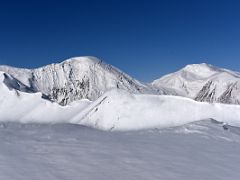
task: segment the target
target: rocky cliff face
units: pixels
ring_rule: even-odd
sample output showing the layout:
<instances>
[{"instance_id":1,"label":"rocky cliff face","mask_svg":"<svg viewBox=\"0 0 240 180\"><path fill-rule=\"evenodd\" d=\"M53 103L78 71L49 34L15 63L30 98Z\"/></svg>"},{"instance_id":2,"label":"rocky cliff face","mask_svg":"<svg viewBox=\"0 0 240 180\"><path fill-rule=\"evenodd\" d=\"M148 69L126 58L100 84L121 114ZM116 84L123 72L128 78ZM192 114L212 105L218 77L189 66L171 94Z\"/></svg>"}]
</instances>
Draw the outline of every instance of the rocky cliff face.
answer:
<instances>
[{"instance_id":1,"label":"rocky cliff face","mask_svg":"<svg viewBox=\"0 0 240 180\"><path fill-rule=\"evenodd\" d=\"M216 94L216 90L218 87L218 85L217 84L212 82L213 81L208 81L199 92L196 96L195 100L203 102L203 101L208 102L215 102L227 104L240 104L239 97L240 89L239 85L239 81L233 82L229 82L226 87L222 90L221 94L217 95Z\"/></svg>"},{"instance_id":2,"label":"rocky cliff face","mask_svg":"<svg viewBox=\"0 0 240 180\"><path fill-rule=\"evenodd\" d=\"M30 91L35 92L41 92L46 95L49 99L58 103L62 105L66 105L73 101L81 99L85 99L94 100L108 90L115 88L122 89L126 90L133 93L159 93L157 94L165 93L161 90L157 90L146 84L142 83L138 81L116 68L94 57L79 57L75 58L72 58L58 64L53 64L43 67L35 69L27 69L15 68L7 66L0 66L0 70L9 74L19 82Z\"/></svg>"}]
</instances>

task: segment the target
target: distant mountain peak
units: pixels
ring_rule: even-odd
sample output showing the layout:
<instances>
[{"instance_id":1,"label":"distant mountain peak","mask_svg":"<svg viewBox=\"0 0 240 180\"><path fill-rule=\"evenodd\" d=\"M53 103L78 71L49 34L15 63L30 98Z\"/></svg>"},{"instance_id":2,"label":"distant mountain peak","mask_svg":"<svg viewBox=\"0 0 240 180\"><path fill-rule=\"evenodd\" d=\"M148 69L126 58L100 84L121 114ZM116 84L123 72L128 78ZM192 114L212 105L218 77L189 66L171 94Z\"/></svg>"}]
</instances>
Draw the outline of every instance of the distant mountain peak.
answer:
<instances>
[{"instance_id":1,"label":"distant mountain peak","mask_svg":"<svg viewBox=\"0 0 240 180\"><path fill-rule=\"evenodd\" d=\"M202 64L194 64L186 65L183 69L179 70L182 71L194 74L196 76L198 76L204 78L212 75L218 72L221 72L222 71L221 68L219 68L210 64L204 63L200 63Z\"/></svg>"},{"instance_id":2,"label":"distant mountain peak","mask_svg":"<svg viewBox=\"0 0 240 180\"><path fill-rule=\"evenodd\" d=\"M206 69L216 69L216 67L210 64L204 63L201 63L197 64L189 64L184 67L183 70L192 70L195 69L193 70Z\"/></svg>"},{"instance_id":3,"label":"distant mountain peak","mask_svg":"<svg viewBox=\"0 0 240 180\"><path fill-rule=\"evenodd\" d=\"M215 102L231 104L240 104L240 73L236 72L226 69L221 68L205 63L199 64L191 64L186 66L178 71L164 76L152 82L153 86L161 88L163 86L175 90L179 95L184 96L200 101Z\"/></svg>"}]
</instances>

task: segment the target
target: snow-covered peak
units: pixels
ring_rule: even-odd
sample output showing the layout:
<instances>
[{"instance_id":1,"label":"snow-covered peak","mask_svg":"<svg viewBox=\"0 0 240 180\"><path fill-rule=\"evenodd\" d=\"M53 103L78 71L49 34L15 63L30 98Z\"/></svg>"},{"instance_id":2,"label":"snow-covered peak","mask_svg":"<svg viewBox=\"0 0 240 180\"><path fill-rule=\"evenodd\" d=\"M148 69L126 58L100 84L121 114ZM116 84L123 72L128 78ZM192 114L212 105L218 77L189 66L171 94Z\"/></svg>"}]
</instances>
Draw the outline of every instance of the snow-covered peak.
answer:
<instances>
[{"instance_id":1,"label":"snow-covered peak","mask_svg":"<svg viewBox=\"0 0 240 180\"><path fill-rule=\"evenodd\" d=\"M194 64L188 65L178 71L164 76L152 82L152 85L156 87L161 87L163 86L174 89L180 95L192 98L199 101L217 102L235 104L240 104L240 73L221 68L220 68L204 63L201 64Z\"/></svg>"},{"instance_id":2,"label":"snow-covered peak","mask_svg":"<svg viewBox=\"0 0 240 180\"><path fill-rule=\"evenodd\" d=\"M180 82L180 84L178 85L182 86L182 82L180 81L194 81L203 79L208 78L213 75L219 72L221 72L221 69L205 63L200 63L202 64L193 64L187 65L183 68L173 73L169 74L166 75L160 78L153 81L152 83L153 85L158 87L163 86L170 87Z\"/></svg>"},{"instance_id":3,"label":"snow-covered peak","mask_svg":"<svg viewBox=\"0 0 240 180\"><path fill-rule=\"evenodd\" d=\"M227 69L217 67L210 64L204 63L200 63L202 64L193 64L187 65L182 69L177 72L185 72L192 73L194 75L199 77L200 78L209 78L210 76L222 74L226 74L226 76L231 75L229 76L239 77L240 77L240 76L239 72L235 72Z\"/></svg>"},{"instance_id":4,"label":"snow-covered peak","mask_svg":"<svg viewBox=\"0 0 240 180\"><path fill-rule=\"evenodd\" d=\"M96 57L92 56L82 56L80 57L73 57L63 61L62 63L61 61L61 64L68 63L87 63L92 64L101 62L101 60Z\"/></svg>"},{"instance_id":5,"label":"snow-covered peak","mask_svg":"<svg viewBox=\"0 0 240 180\"><path fill-rule=\"evenodd\" d=\"M193 64L185 66L184 68L180 70L180 72L184 72L187 73L185 72L191 73L195 76L201 77L203 78L208 77L215 74L216 73L221 72L221 69L213 66L209 64L203 63L199 64Z\"/></svg>"},{"instance_id":6,"label":"snow-covered peak","mask_svg":"<svg viewBox=\"0 0 240 180\"><path fill-rule=\"evenodd\" d=\"M158 91L148 85L138 81L115 67L104 62L95 57L85 56L87 57L76 57L68 59L60 63L51 64L43 67L32 69L15 68L8 66L0 66L0 70L9 74L34 92L41 92L49 97L53 101L57 102L62 105L65 105L76 100L85 99L94 100L110 89L116 88L126 90L132 93L162 93L162 90Z\"/></svg>"}]
</instances>

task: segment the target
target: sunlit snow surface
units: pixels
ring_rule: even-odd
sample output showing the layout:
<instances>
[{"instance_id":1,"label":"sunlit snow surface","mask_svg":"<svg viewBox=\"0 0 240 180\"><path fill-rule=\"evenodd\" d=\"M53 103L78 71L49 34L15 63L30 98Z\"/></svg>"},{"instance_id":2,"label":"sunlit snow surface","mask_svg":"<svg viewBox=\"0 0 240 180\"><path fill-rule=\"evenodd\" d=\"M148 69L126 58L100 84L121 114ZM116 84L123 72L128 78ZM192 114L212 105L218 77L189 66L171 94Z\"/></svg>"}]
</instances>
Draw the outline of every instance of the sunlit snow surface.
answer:
<instances>
[{"instance_id":1,"label":"sunlit snow surface","mask_svg":"<svg viewBox=\"0 0 240 180\"><path fill-rule=\"evenodd\" d=\"M240 179L240 106L236 105L213 104L197 102L187 98L174 96L134 94L121 90L111 90L105 93L95 101L83 100L75 101L64 107L43 98L41 93L31 93L18 91L8 84L27 90L20 82L6 78L6 74L0 72L0 180L96 180L125 180L178 179L190 180ZM198 120L211 118L227 124L217 122L212 120L204 121ZM96 129L106 130L101 131Z\"/></svg>"},{"instance_id":2,"label":"sunlit snow surface","mask_svg":"<svg viewBox=\"0 0 240 180\"><path fill-rule=\"evenodd\" d=\"M173 128L125 132L117 132L101 131L78 125L68 124L30 124L8 123L1 123L0 127L0 180L41 180L45 179L50 180L87 180L91 179L106 180L120 180L124 179L129 180L134 179L138 180L181 179L198 179L211 180L215 179L234 180L239 179L240 175L239 167L240 163L240 128L228 126L210 120L193 123Z\"/></svg>"}]
</instances>

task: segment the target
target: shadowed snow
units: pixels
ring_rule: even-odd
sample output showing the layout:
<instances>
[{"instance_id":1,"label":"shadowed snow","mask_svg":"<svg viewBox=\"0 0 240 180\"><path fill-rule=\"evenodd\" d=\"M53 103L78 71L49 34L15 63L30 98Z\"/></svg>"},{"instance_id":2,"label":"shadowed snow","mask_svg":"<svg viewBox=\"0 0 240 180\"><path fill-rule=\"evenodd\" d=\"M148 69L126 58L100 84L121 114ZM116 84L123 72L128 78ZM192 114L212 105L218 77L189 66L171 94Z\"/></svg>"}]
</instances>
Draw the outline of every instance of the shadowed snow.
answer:
<instances>
[{"instance_id":1,"label":"shadowed snow","mask_svg":"<svg viewBox=\"0 0 240 180\"><path fill-rule=\"evenodd\" d=\"M77 125L65 124L56 124L52 125L42 124L31 124L3 123L0 127L0 179L7 180L40 180L44 179L53 180L65 179L70 180L83 180L96 179L103 180L107 179L116 180L120 180L124 179L131 180L157 180L161 179L168 180L190 180L194 179L199 180L211 180L215 179L222 180L236 180L240 175L239 167L240 161L239 150L240 152L240 143L239 128L235 128L235 132L232 132L231 126L227 131L223 129L222 124L216 123L209 121L202 121L193 123L178 127L161 130L157 129L144 131L122 132L110 132L100 131Z\"/></svg>"}]
</instances>

